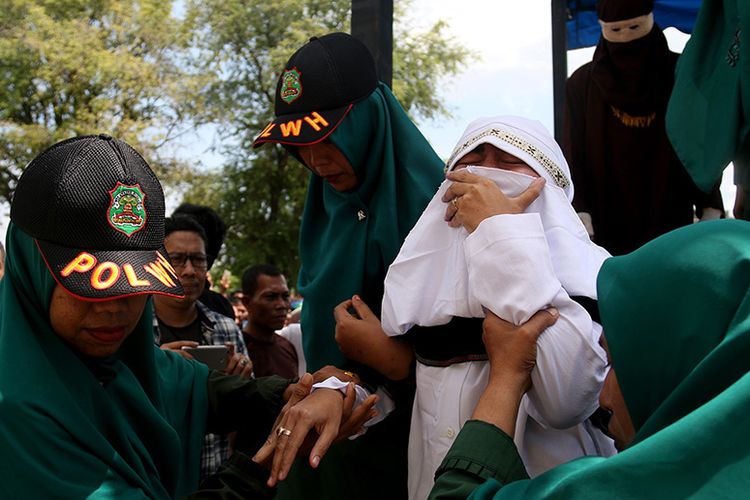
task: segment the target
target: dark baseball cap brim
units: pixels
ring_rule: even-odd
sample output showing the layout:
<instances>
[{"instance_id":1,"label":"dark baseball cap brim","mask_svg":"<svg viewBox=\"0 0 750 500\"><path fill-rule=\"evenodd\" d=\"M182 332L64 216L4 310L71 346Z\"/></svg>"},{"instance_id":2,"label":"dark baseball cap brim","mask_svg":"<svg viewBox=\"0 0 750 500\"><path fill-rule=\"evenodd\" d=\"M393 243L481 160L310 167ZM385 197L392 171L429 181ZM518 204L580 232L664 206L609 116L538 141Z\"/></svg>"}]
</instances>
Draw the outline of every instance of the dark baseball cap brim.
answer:
<instances>
[{"instance_id":1,"label":"dark baseball cap brim","mask_svg":"<svg viewBox=\"0 0 750 500\"><path fill-rule=\"evenodd\" d=\"M338 126L353 107L353 103L340 108L323 111L313 111L302 113L280 115L267 125L253 143L253 147L258 147L268 142L272 142L285 145L300 146L313 145L326 139Z\"/></svg>"},{"instance_id":2,"label":"dark baseball cap brim","mask_svg":"<svg viewBox=\"0 0 750 500\"><path fill-rule=\"evenodd\" d=\"M82 300L94 301L146 294L157 294L183 299L184 293L178 277L163 246L157 250L93 250L71 248L35 239L38 248L49 270L58 284L70 294Z\"/></svg>"}]
</instances>

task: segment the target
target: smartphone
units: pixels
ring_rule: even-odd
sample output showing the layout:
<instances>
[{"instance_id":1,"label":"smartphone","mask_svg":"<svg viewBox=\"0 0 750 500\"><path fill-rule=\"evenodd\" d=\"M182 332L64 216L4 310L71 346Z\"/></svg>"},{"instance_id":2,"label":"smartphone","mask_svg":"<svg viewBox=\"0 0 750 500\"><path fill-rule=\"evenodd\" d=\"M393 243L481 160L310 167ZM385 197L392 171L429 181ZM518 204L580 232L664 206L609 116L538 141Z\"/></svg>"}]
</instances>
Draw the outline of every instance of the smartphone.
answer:
<instances>
[{"instance_id":1,"label":"smartphone","mask_svg":"<svg viewBox=\"0 0 750 500\"><path fill-rule=\"evenodd\" d=\"M202 345L195 347L183 347L182 349L186 351L193 356L194 359L207 365L210 369L220 371L225 369L226 367L228 356L228 347L225 345Z\"/></svg>"}]
</instances>

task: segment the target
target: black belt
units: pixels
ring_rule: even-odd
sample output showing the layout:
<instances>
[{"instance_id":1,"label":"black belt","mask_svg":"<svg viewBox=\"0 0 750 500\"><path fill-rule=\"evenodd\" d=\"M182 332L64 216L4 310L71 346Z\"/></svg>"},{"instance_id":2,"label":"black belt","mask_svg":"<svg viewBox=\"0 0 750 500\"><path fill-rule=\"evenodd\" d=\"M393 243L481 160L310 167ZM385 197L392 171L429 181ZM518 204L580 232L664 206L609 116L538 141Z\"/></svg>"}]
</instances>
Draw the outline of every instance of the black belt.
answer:
<instances>
[{"instance_id":1,"label":"black belt","mask_svg":"<svg viewBox=\"0 0 750 500\"><path fill-rule=\"evenodd\" d=\"M483 318L473 318L453 317L449 323L432 327L415 326L409 330L408 334L413 343L416 358L420 363L431 366L446 366L465 361L479 361L488 359L482 339L482 330Z\"/></svg>"},{"instance_id":2,"label":"black belt","mask_svg":"<svg viewBox=\"0 0 750 500\"><path fill-rule=\"evenodd\" d=\"M482 339L482 327L484 318L453 317L447 324L429 327L415 326L410 329L407 334L413 345L417 361L425 365L443 367L466 361L482 361L488 358ZM586 309L593 321L600 322L597 300L583 296L574 296L570 298Z\"/></svg>"}]
</instances>

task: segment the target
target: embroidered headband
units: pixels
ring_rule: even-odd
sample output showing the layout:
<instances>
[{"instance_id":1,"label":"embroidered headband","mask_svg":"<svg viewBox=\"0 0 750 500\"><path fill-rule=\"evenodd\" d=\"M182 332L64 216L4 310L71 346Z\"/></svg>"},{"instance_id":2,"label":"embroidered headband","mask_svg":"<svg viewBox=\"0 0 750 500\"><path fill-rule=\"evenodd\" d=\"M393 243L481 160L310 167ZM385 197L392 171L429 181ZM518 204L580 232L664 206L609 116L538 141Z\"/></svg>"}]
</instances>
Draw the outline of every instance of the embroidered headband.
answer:
<instances>
[{"instance_id":1,"label":"embroidered headband","mask_svg":"<svg viewBox=\"0 0 750 500\"><path fill-rule=\"evenodd\" d=\"M490 137L494 137L525 152L538 162L539 166L543 168L557 186L563 189L567 188L571 183L565 172L552 160L537 147L518 136L497 128L491 128L471 137L466 141L455 148L445 167L446 172L451 169L455 161L472 149L475 144L479 143L488 142L481 140Z\"/></svg>"}]
</instances>

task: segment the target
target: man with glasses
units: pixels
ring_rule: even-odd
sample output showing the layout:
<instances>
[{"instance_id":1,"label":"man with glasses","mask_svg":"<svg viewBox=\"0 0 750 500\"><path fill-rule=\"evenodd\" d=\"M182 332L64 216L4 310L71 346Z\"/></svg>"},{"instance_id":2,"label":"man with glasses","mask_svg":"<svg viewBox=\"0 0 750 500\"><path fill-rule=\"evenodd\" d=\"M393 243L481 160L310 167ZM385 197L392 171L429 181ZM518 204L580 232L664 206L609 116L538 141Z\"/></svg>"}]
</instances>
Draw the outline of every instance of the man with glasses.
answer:
<instances>
[{"instance_id":1,"label":"man with glasses","mask_svg":"<svg viewBox=\"0 0 750 500\"><path fill-rule=\"evenodd\" d=\"M186 296L180 299L165 296L154 299L154 334L156 343L185 357L191 357L182 347L195 347L199 345L229 345L229 355L224 373L252 377L252 366L240 331L232 319L210 310L198 300L203 291L207 272L206 235L201 225L193 217L176 213L173 217L165 219L165 237L164 244ZM201 479L213 473L230 454L229 438L225 435L208 434L205 439L201 460Z\"/></svg>"},{"instance_id":2,"label":"man with glasses","mask_svg":"<svg viewBox=\"0 0 750 500\"><path fill-rule=\"evenodd\" d=\"M208 260L207 270L210 270L215 262L222 248L226 232L225 224L217 212L209 206L183 203L173 212L173 215L182 214L192 217L202 226L206 235L206 252ZM211 289L208 283L199 299L201 303L210 309L231 318L236 319L234 308L228 299L220 293Z\"/></svg>"}]
</instances>

